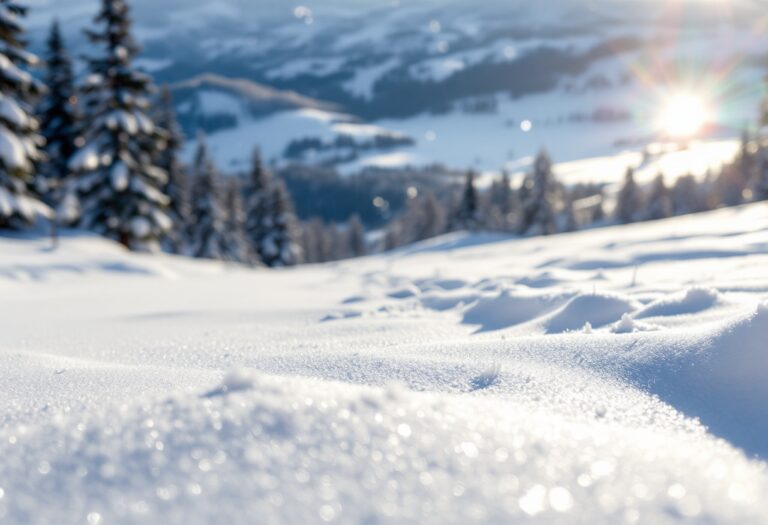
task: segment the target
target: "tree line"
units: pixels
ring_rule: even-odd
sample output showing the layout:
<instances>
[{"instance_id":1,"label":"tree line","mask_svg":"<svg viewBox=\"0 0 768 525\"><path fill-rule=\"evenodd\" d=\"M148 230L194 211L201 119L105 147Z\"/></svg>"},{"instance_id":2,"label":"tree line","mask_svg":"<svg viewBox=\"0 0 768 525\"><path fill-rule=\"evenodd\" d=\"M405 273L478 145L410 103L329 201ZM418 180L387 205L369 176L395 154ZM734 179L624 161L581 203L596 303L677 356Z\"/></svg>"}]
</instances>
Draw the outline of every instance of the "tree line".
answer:
<instances>
[{"instance_id":1,"label":"tree line","mask_svg":"<svg viewBox=\"0 0 768 525\"><path fill-rule=\"evenodd\" d=\"M691 176L679 177L671 187L660 174L647 189L637 183L634 170L629 168L616 198L607 198L604 186L591 184L565 185L556 179L548 153L540 152L521 184L514 184L504 173L485 190L478 189L476 173L469 171L462 186L440 194L409 188L404 210L389 220L378 243L368 240L361 217L354 215L344 224L326 223L316 218L300 224L284 180L267 169L256 150L248 174L221 177L201 134L193 163L186 165L179 159L184 139L175 115L169 89L158 90L150 77L132 64L140 49L132 35L129 8L124 0L104 0L86 35L92 44L92 54L86 58L84 75L77 76L57 21L52 24L44 63L27 50L22 22L28 10L16 0L0 0L0 173L0 228L23 228L32 225L41 214L48 217L55 230L58 225L91 230L137 251L163 250L184 255L275 267L361 256L371 249L389 249L457 230L495 231L525 235L546 235L599 225L657 219L768 198L768 163L764 148L746 132L743 136L741 149L735 161L701 180ZM43 69L41 81L29 72L36 67Z\"/></svg>"},{"instance_id":2,"label":"tree line","mask_svg":"<svg viewBox=\"0 0 768 525\"><path fill-rule=\"evenodd\" d=\"M530 171L518 185L514 185L507 173L502 173L483 191L478 186L476 172L468 171L463 186L441 198L433 191L411 197L402 213L387 226L383 244L384 249L392 249L443 234L461 230L497 232L529 236L570 232L586 228L655 220L758 201L768 200L768 151L755 136L746 131L742 135L739 152L733 161L698 178L690 174L681 176L669 185L662 173L657 174L649 184L644 186L637 181L635 168L629 167L615 195L607 195L607 186L598 184L564 185L554 174L552 161L545 150L537 155Z\"/></svg>"},{"instance_id":3,"label":"tree line","mask_svg":"<svg viewBox=\"0 0 768 525\"><path fill-rule=\"evenodd\" d=\"M187 167L179 160L183 141L167 88L159 96L151 78L132 65L139 48L132 36L129 6L122 0L103 0L92 27L85 31L94 51L86 59L86 74L78 81L58 23L53 23L47 43L42 82L29 73L40 61L25 48L22 21L28 9L13 0L0 0L0 102L0 228L23 228L32 225L41 214L48 217L55 228L58 224L93 231L137 251L165 250L191 256L275 266L290 266L303 262L300 231L285 184L265 169L256 153L249 177L221 178L201 136L194 163Z\"/></svg>"}]
</instances>

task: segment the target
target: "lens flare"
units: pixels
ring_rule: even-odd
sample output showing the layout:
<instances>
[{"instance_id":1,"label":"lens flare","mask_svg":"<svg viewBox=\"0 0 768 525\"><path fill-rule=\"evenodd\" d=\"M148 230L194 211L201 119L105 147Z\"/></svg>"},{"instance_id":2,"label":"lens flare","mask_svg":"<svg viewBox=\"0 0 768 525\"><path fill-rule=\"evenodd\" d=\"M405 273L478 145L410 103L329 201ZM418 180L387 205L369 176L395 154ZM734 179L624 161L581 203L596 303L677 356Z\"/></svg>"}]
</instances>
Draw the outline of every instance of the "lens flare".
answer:
<instances>
[{"instance_id":1,"label":"lens flare","mask_svg":"<svg viewBox=\"0 0 768 525\"><path fill-rule=\"evenodd\" d=\"M659 119L659 130L672 138L691 138L700 133L706 124L710 122L712 113L708 102L704 97L691 93L677 93L664 100Z\"/></svg>"}]
</instances>

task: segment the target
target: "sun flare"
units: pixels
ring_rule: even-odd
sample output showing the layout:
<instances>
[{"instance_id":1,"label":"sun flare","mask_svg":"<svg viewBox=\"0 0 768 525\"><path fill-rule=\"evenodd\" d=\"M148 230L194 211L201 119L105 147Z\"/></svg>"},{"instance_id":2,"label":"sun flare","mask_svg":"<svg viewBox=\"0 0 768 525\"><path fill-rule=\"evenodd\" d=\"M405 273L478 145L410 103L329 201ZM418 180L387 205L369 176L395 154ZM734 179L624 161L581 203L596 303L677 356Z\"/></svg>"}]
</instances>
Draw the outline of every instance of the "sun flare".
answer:
<instances>
[{"instance_id":1,"label":"sun flare","mask_svg":"<svg viewBox=\"0 0 768 525\"><path fill-rule=\"evenodd\" d=\"M679 138L689 138L697 135L710 120L711 116L710 106L704 97L691 93L678 93L668 98L662 106L659 121L659 129L670 137Z\"/></svg>"}]
</instances>

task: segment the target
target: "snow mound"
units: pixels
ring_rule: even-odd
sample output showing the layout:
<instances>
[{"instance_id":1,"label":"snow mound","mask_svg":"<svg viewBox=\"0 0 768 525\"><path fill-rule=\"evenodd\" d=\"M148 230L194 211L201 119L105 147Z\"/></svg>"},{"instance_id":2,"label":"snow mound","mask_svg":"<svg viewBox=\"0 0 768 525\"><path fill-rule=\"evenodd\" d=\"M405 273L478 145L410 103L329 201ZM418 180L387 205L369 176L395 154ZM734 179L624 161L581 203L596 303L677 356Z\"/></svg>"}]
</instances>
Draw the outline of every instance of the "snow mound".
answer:
<instances>
[{"instance_id":1,"label":"snow mound","mask_svg":"<svg viewBox=\"0 0 768 525\"><path fill-rule=\"evenodd\" d=\"M640 322L633 318L629 313L625 313L620 320L613 325L611 329L612 332L618 334L622 334L658 330L659 328L652 325Z\"/></svg>"},{"instance_id":2,"label":"snow mound","mask_svg":"<svg viewBox=\"0 0 768 525\"><path fill-rule=\"evenodd\" d=\"M651 432L598 423L586 427L570 419L484 396L432 394L258 375L251 378L259 386L212 397L183 394L71 415L65 413L33 426L7 426L0 430L0 477L4 482L0 508L9 523L32 523L250 523L256 515L261 523L363 523L442 524L535 522L540 523L620 523L629 515L662 525L686 519L715 524L766 522L768 515L762 496L768 491L766 471L723 442L707 438L700 429L684 433ZM240 385L241 374L222 383ZM40 505L40 494L47 494L46 505Z\"/></svg>"},{"instance_id":3,"label":"snow mound","mask_svg":"<svg viewBox=\"0 0 768 525\"><path fill-rule=\"evenodd\" d=\"M722 301L722 296L716 289L693 287L681 293L677 293L660 299L648 305L636 314L636 318L643 318L661 316L671 316L691 314L700 312L706 310L715 306Z\"/></svg>"},{"instance_id":4,"label":"snow mound","mask_svg":"<svg viewBox=\"0 0 768 525\"><path fill-rule=\"evenodd\" d=\"M418 286L420 290L424 292L437 290L454 291L465 287L469 284L461 279L427 279L423 280L419 280L414 283Z\"/></svg>"},{"instance_id":5,"label":"snow mound","mask_svg":"<svg viewBox=\"0 0 768 525\"><path fill-rule=\"evenodd\" d=\"M420 290L414 286L409 286L390 292L387 296L393 299L406 299L416 297L420 294Z\"/></svg>"},{"instance_id":6,"label":"snow mound","mask_svg":"<svg viewBox=\"0 0 768 525\"><path fill-rule=\"evenodd\" d=\"M205 394L204 397L213 397L225 395L236 392L240 392L252 389L256 386L256 376L243 370L232 370L224 378L221 385Z\"/></svg>"},{"instance_id":7,"label":"snow mound","mask_svg":"<svg viewBox=\"0 0 768 525\"><path fill-rule=\"evenodd\" d=\"M697 352L686 354L676 359L676 364L659 363L652 367L650 374L655 382L654 391L659 397L687 414L696 416L715 434L737 444L748 452L764 457L768 456L768 442L765 438L768 433L768 381L764 378L768 367L768 306L764 302L750 314L728 322L713 333Z\"/></svg>"},{"instance_id":8,"label":"snow mound","mask_svg":"<svg viewBox=\"0 0 768 525\"><path fill-rule=\"evenodd\" d=\"M570 300L567 304L543 322L547 333L560 333L580 330L588 323L593 327L600 327L618 321L623 315L636 310L639 304L634 300L623 295L604 293L581 294Z\"/></svg>"},{"instance_id":9,"label":"snow mound","mask_svg":"<svg viewBox=\"0 0 768 525\"><path fill-rule=\"evenodd\" d=\"M494 296L478 299L477 303L467 309L464 314L463 320L464 324L480 325L482 331L487 331L503 329L532 320L554 310L565 303L572 295L568 293L540 293L536 294L526 290L508 289L500 292Z\"/></svg>"}]
</instances>

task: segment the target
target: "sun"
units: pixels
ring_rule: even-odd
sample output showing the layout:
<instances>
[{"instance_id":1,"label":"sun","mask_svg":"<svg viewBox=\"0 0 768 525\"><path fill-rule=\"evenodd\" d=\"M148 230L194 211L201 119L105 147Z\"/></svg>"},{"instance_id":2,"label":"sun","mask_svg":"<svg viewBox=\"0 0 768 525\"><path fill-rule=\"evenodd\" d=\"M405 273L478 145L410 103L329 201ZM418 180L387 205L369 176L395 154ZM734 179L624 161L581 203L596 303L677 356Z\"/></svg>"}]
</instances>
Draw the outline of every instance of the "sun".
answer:
<instances>
[{"instance_id":1,"label":"sun","mask_svg":"<svg viewBox=\"0 0 768 525\"><path fill-rule=\"evenodd\" d=\"M704 97L691 93L678 93L671 96L664 101L659 118L659 127L662 132L671 137L678 138L690 138L700 133L703 127L710 121L711 115L710 105Z\"/></svg>"}]
</instances>

